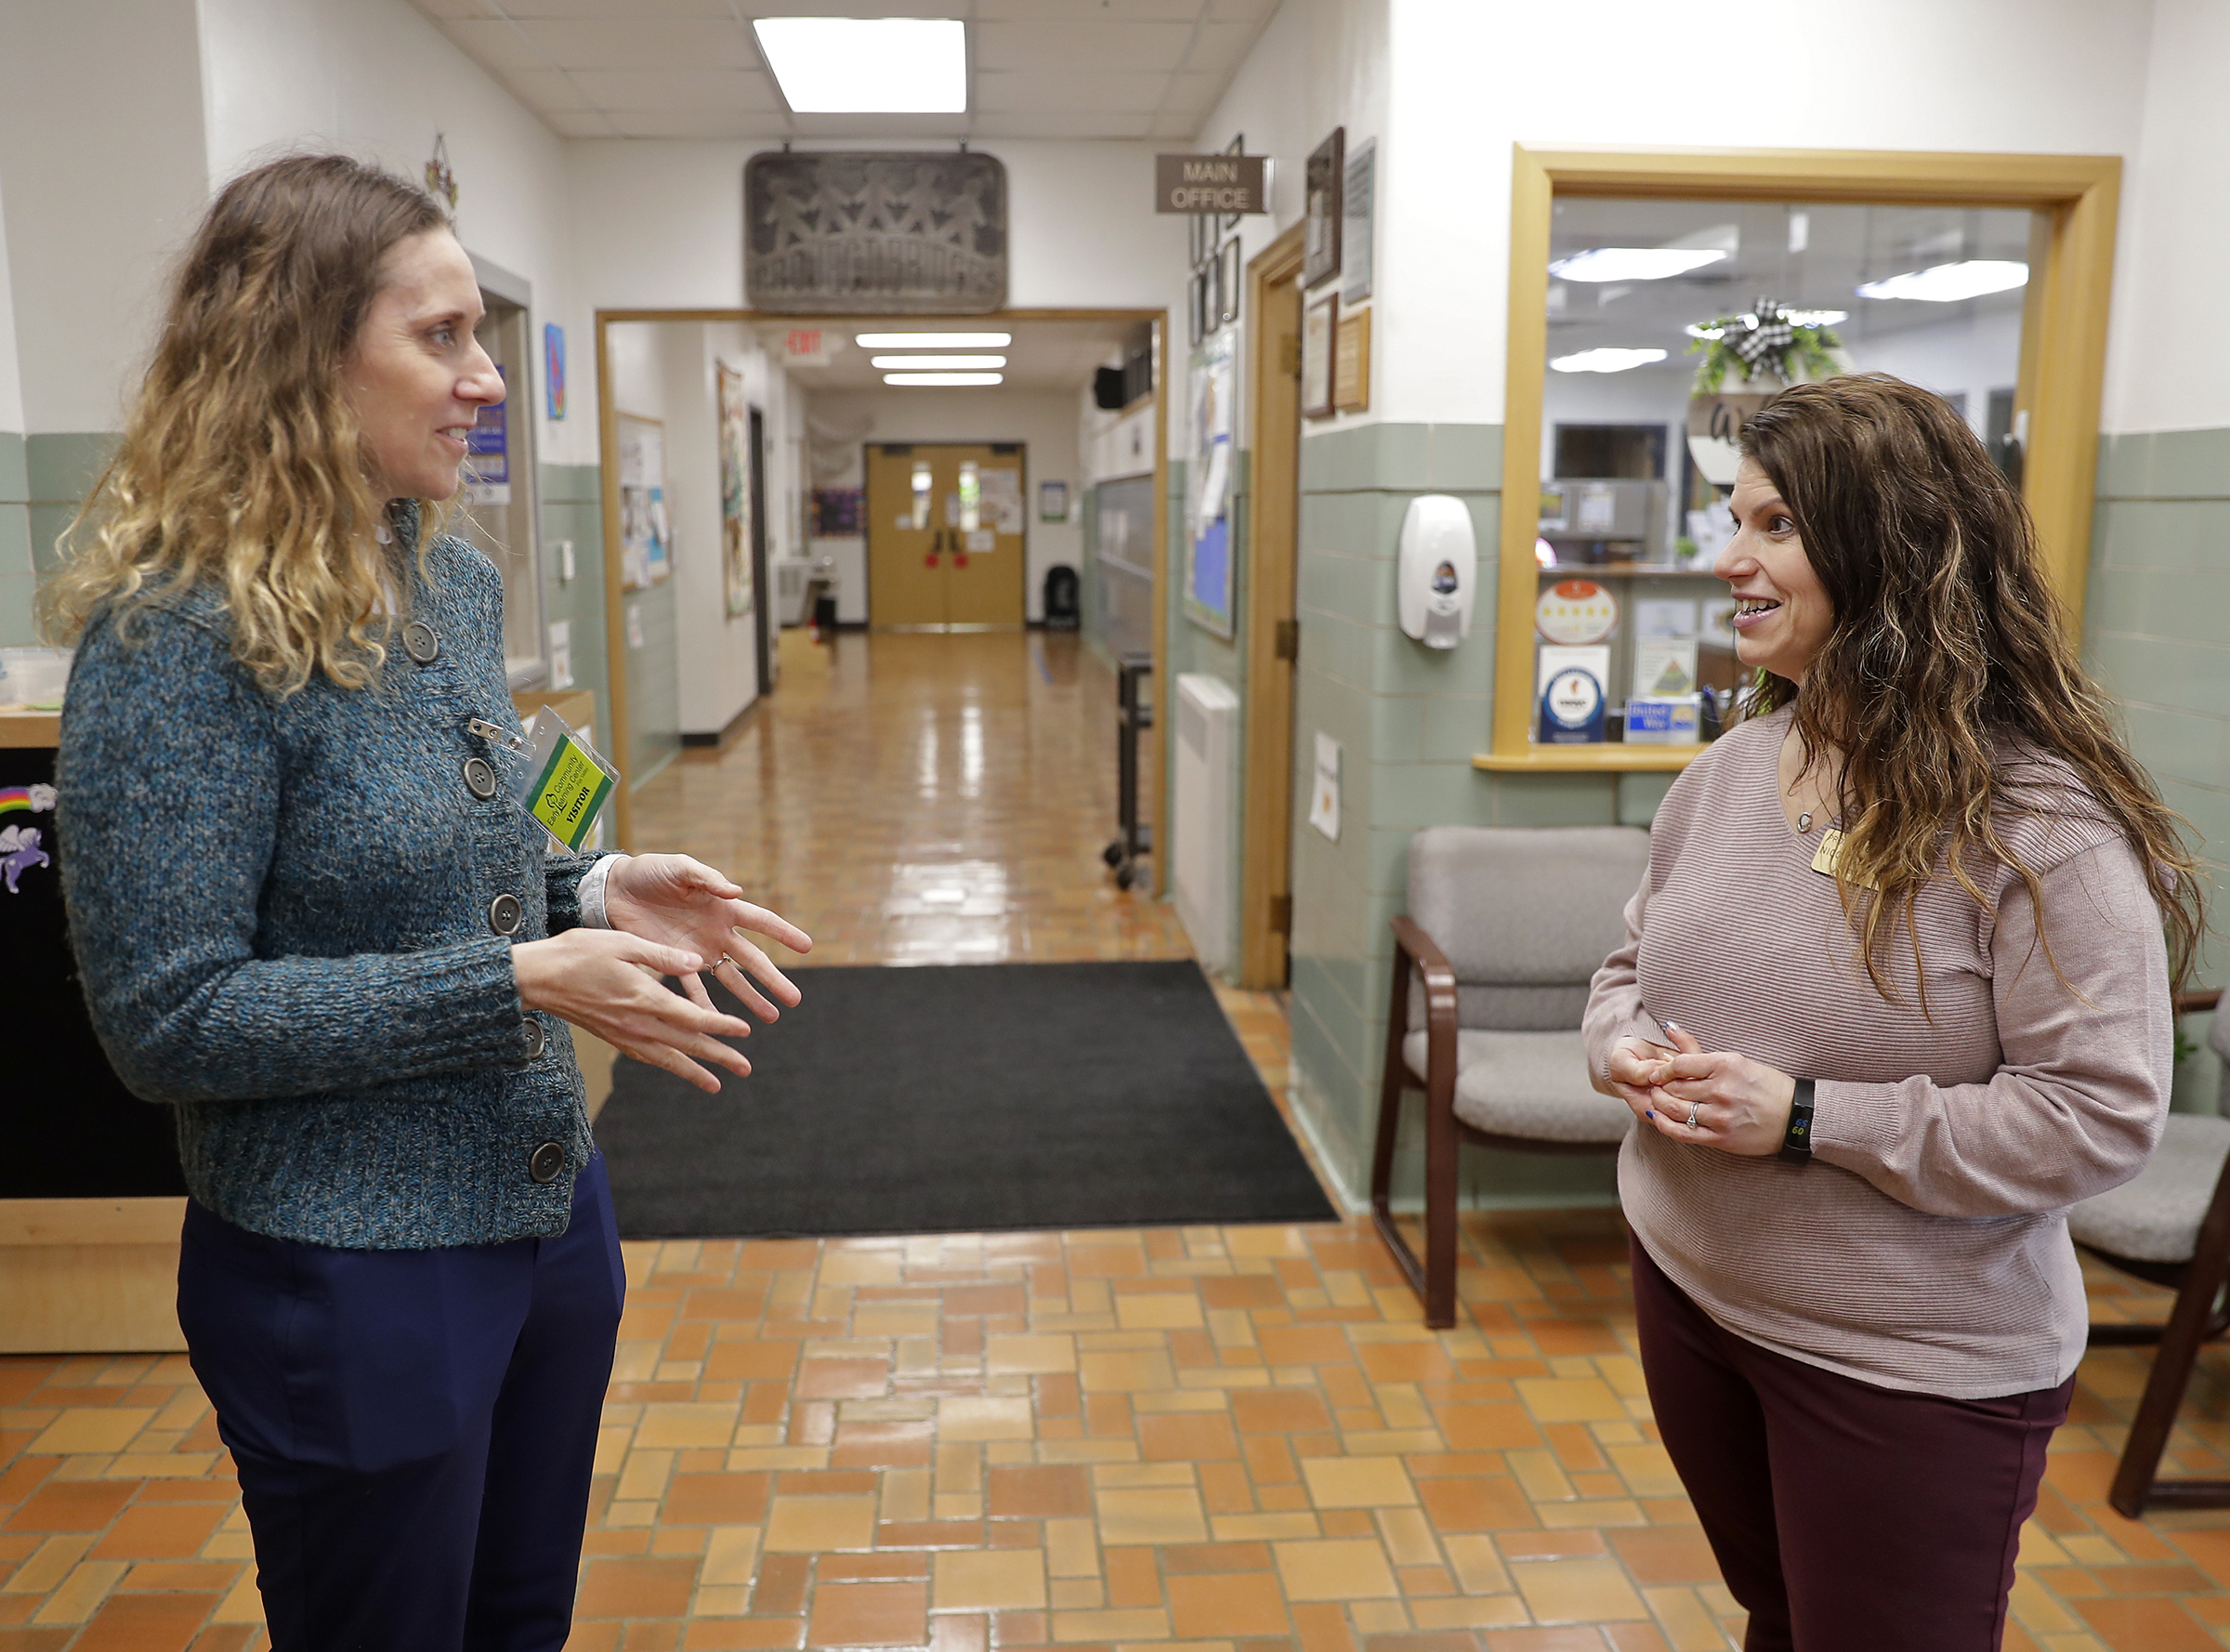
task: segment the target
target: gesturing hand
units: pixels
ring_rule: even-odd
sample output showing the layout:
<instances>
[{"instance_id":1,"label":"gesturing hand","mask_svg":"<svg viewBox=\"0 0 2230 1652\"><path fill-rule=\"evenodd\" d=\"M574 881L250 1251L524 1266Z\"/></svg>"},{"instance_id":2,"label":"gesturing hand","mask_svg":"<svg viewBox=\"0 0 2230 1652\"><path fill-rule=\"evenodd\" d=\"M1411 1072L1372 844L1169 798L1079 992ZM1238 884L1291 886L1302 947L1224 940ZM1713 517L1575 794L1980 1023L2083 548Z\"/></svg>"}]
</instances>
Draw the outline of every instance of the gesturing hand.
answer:
<instances>
[{"instance_id":1,"label":"gesturing hand","mask_svg":"<svg viewBox=\"0 0 2230 1652\"><path fill-rule=\"evenodd\" d=\"M1794 1078L1754 1059L1734 1053L1707 1053L1693 1036L1668 1022L1665 1029L1677 1046L1672 1052L1638 1039L1620 1040L1607 1065L1613 1087L1643 1121L1667 1138L1745 1156L1763 1157L1777 1153L1782 1145L1794 1096Z\"/></svg>"},{"instance_id":2,"label":"gesturing hand","mask_svg":"<svg viewBox=\"0 0 2230 1652\"><path fill-rule=\"evenodd\" d=\"M785 1006L795 1007L802 993L743 932L750 931L772 937L796 952L809 951L811 937L775 913L744 901L742 888L690 856L656 854L632 857L615 864L605 885L606 915L613 928L669 947L693 951L711 962L715 976L755 1016L771 1022L780 1012L745 977L746 968ZM683 986L699 1007L710 1010L712 1001L694 972L682 975Z\"/></svg>"},{"instance_id":3,"label":"gesturing hand","mask_svg":"<svg viewBox=\"0 0 2230 1652\"><path fill-rule=\"evenodd\" d=\"M660 982L659 975L676 975L693 982L703 959L693 951L664 946L619 931L573 928L553 937L514 944L511 955L520 1002L525 1007L552 1013L628 1054L716 1094L721 1082L699 1062L708 1061L745 1077L751 1069L747 1059L718 1039L750 1034L749 1023L676 995Z\"/></svg>"}]
</instances>

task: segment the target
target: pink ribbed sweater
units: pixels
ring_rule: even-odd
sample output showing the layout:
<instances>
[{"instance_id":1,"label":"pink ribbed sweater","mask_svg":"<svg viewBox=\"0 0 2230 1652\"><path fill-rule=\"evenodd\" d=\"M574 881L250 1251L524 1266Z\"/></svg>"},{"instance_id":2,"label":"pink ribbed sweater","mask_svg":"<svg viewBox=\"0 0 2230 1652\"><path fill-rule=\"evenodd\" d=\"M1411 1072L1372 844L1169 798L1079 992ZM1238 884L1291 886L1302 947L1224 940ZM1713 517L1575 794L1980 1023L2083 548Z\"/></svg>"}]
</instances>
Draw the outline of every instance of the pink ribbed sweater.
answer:
<instances>
[{"instance_id":1,"label":"pink ribbed sweater","mask_svg":"<svg viewBox=\"0 0 2230 1652\"><path fill-rule=\"evenodd\" d=\"M2003 868L1975 878L1991 900L1980 906L1947 874L1924 891L1916 909L1930 1017L1914 1000L1910 947L1899 928L1890 975L1902 1002L1887 1003L1868 979L1831 879L1811 869L1824 822L1793 833L1777 795L1777 754L1792 713L1786 709L1725 735L1678 779L1656 814L1649 871L1627 911L1628 941L1595 975L1584 1028L1590 1064L1599 1082L1612 1043L1628 1033L1665 1042L1657 1023L1676 1022L1714 1051L1738 1051L1816 1084L1815 1161L1801 1166L1681 1144L1637 1127L1620 1153L1620 1185L1626 1219L1661 1269L1728 1331L1795 1358L1881 1386L1973 1399L2056 1385L2072 1371L2085 1346L2086 1301L2063 1213L2073 1204L2139 1172L2162 1129L2172 1068L2170 995L2162 929L2133 850L2066 770L2040 762L2020 770L2040 810L2000 827L2042 882L2043 933L2065 985L2038 947L2034 907L2020 879Z\"/></svg>"}]
</instances>

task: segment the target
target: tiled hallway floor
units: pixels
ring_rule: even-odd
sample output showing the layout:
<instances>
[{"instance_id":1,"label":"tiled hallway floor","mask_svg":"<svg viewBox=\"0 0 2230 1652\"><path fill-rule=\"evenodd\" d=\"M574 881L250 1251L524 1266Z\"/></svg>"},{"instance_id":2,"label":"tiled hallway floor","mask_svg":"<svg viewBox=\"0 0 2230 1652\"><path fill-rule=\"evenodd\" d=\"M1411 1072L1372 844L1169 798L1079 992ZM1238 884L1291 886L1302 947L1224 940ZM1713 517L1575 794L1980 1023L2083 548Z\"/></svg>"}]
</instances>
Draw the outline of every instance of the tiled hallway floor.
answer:
<instances>
[{"instance_id":1,"label":"tiled hallway floor","mask_svg":"<svg viewBox=\"0 0 2230 1652\"><path fill-rule=\"evenodd\" d=\"M781 1647L1137 1648L1142 1652L1653 1652L1738 1645L1740 1622L1655 1438L1634 1357L1621 1230L1613 1213L1479 1218L1467 1225L1462 1328L1429 1334L1367 1225L629 1245L630 1303L605 1420L582 1584L575 1652ZM1173 955L1185 945L1165 910L1114 893L1095 855L1112 818L1110 676L1065 638L843 638L832 669L793 639L781 691L724 754L678 764L646 788L643 841L711 858L819 936L815 963ZM183 1358L0 1360L0 1652L251 1652L264 1645L235 1484ZM2230 1645L2230 1513L2119 1520L2102 1501L2147 1357L2111 1349L2090 1356L2024 1548L2009 1647L2168 1652ZM2230 1447L2230 1349L2207 1356L2171 1454L2182 1471L2223 1474ZM1283 1088L1283 1016L1271 995L1224 995L1272 1088ZM2145 1312L2162 1293L2095 1276L2100 1313Z\"/></svg>"}]
</instances>

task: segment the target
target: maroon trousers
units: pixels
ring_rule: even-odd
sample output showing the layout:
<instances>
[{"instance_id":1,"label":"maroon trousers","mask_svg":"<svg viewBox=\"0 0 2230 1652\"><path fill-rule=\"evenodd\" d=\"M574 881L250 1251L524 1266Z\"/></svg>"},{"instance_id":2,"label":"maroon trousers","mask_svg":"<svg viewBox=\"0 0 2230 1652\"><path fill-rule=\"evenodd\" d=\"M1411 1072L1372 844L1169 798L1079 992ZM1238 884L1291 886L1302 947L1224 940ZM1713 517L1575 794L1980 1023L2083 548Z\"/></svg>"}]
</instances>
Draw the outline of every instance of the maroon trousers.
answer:
<instances>
[{"instance_id":1,"label":"maroon trousers","mask_svg":"<svg viewBox=\"0 0 2230 1652\"><path fill-rule=\"evenodd\" d=\"M1992 1652L2000 1645L2021 1526L2036 1506L2050 1436L2066 1416L2074 1379L2053 1389L1968 1401L1877 1387L1783 1357L1723 1330L1658 1268L1637 1239L1631 1244L1633 1291L1646 1385L1663 1441L1697 1510L1728 1589L1750 1614L1745 1652Z\"/></svg>"}]
</instances>

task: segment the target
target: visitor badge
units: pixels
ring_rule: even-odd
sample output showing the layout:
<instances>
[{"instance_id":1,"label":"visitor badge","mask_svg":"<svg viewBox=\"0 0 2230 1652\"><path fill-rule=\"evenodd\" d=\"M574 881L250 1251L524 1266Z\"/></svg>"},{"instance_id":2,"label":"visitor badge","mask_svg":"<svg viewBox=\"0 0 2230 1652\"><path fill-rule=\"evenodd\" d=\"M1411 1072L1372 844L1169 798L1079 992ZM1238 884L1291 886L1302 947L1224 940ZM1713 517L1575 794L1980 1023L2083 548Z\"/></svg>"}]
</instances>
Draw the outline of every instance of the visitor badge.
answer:
<instances>
[{"instance_id":1,"label":"visitor badge","mask_svg":"<svg viewBox=\"0 0 2230 1652\"><path fill-rule=\"evenodd\" d=\"M619 781L619 773L553 709L545 704L536 715L529 766L531 780L526 799L527 811L569 852L578 852L592 833L600 811Z\"/></svg>"}]
</instances>

